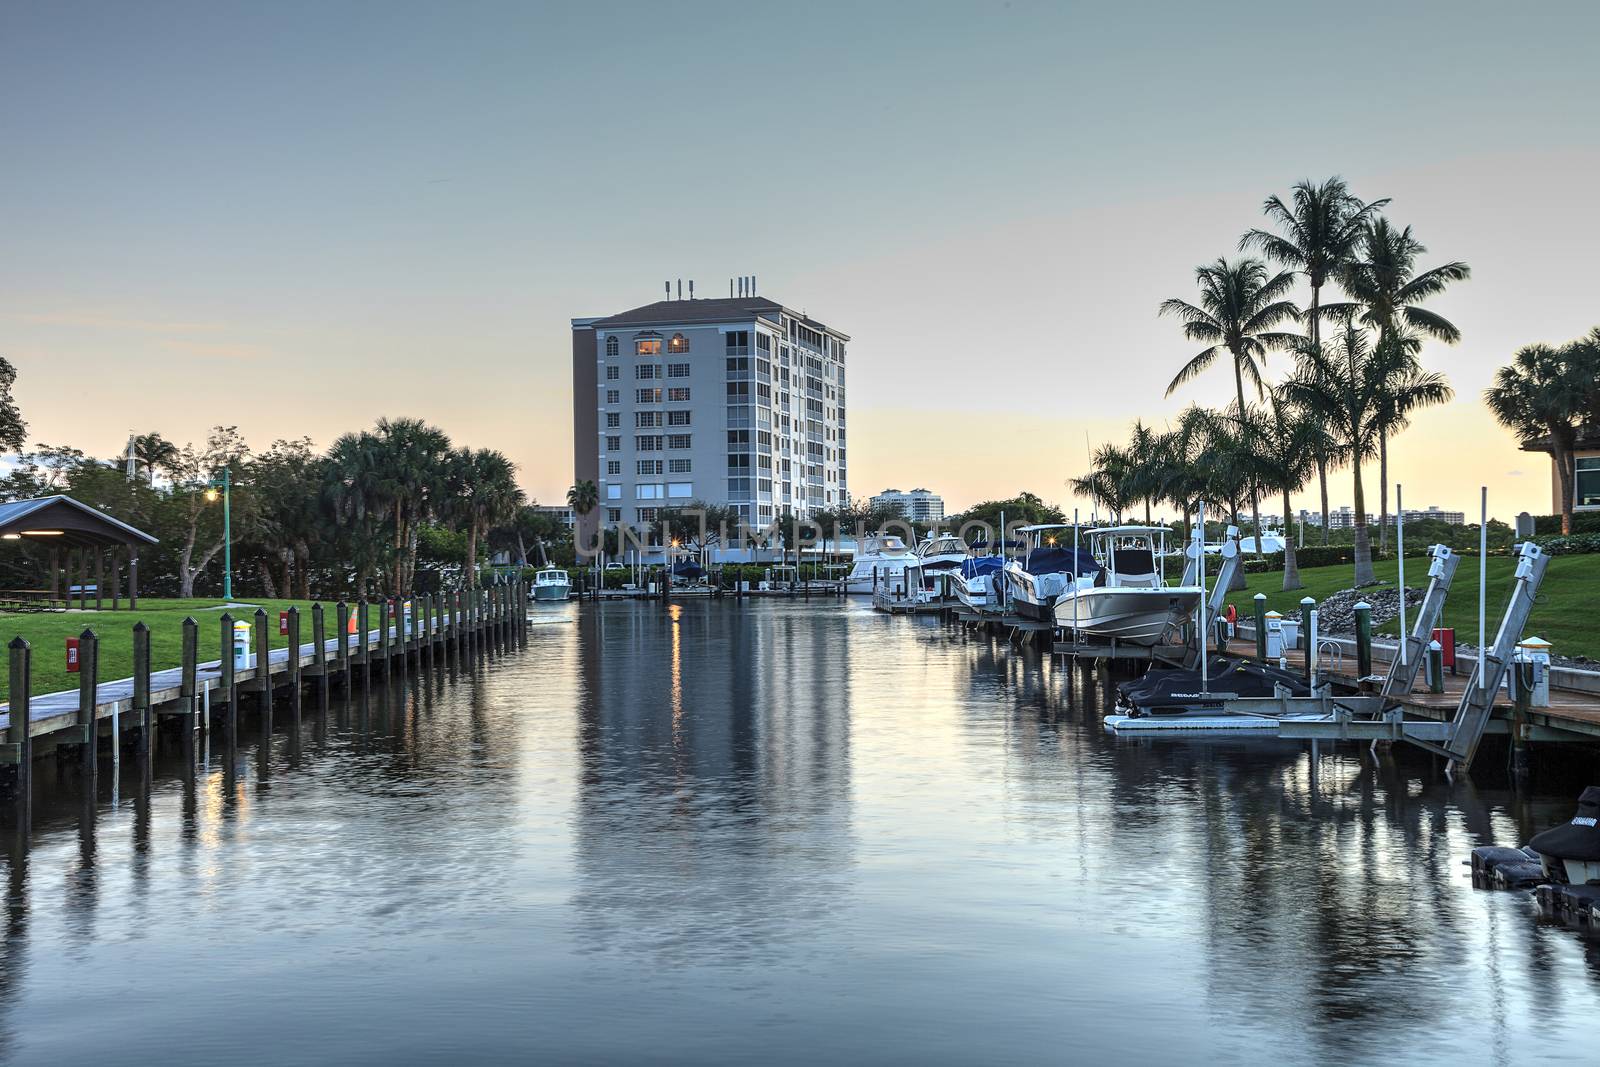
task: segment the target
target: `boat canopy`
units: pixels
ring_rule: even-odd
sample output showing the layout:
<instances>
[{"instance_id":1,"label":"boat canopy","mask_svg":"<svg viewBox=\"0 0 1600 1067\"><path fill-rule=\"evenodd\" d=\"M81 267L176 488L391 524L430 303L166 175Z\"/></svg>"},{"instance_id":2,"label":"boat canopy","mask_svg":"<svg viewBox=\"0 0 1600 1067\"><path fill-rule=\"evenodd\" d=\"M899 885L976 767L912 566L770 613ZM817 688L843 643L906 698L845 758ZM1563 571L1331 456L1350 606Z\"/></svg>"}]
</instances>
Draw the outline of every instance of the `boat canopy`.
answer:
<instances>
[{"instance_id":1,"label":"boat canopy","mask_svg":"<svg viewBox=\"0 0 1600 1067\"><path fill-rule=\"evenodd\" d=\"M1054 523L1052 524L1037 524L1011 527L1012 532L1035 532L1045 530L1070 529L1074 528L1072 523ZM1081 527L1080 528L1087 529L1087 527Z\"/></svg>"},{"instance_id":2,"label":"boat canopy","mask_svg":"<svg viewBox=\"0 0 1600 1067\"><path fill-rule=\"evenodd\" d=\"M1006 561L1004 557L998 556L981 556L967 558L962 562L961 571L963 577L970 578L992 573L1002 569Z\"/></svg>"},{"instance_id":3,"label":"boat canopy","mask_svg":"<svg viewBox=\"0 0 1600 1067\"><path fill-rule=\"evenodd\" d=\"M674 565L672 573L678 577L697 578L706 574L705 570L692 560L684 559Z\"/></svg>"},{"instance_id":4,"label":"boat canopy","mask_svg":"<svg viewBox=\"0 0 1600 1067\"><path fill-rule=\"evenodd\" d=\"M1044 547L1035 549L1023 561L1023 568L1028 574L1066 573L1085 576L1097 574L1101 568L1100 564L1086 548L1077 549Z\"/></svg>"},{"instance_id":5,"label":"boat canopy","mask_svg":"<svg viewBox=\"0 0 1600 1067\"><path fill-rule=\"evenodd\" d=\"M1165 526L1135 525L1130 525L1104 527L1084 528L1084 533L1090 537L1125 536L1147 536L1158 535L1173 536L1172 528Z\"/></svg>"}]
</instances>

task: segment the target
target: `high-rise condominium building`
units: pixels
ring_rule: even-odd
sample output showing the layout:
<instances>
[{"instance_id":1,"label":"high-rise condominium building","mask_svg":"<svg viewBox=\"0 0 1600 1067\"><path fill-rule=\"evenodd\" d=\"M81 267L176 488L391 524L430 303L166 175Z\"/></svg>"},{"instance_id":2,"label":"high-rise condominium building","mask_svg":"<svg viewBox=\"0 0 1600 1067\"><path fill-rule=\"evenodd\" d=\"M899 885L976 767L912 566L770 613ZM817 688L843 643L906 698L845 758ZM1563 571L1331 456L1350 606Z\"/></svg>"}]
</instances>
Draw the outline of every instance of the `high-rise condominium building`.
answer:
<instances>
[{"instance_id":1,"label":"high-rise condominium building","mask_svg":"<svg viewBox=\"0 0 1600 1067\"><path fill-rule=\"evenodd\" d=\"M845 350L848 336L776 301L751 295L711 299L665 300L605 317L572 319L575 481L593 481L599 490L598 508L580 520L580 539L592 535L596 525L648 527L662 508L696 501L733 507L747 524L764 528L787 510L803 518L813 510L835 508L847 501ZM745 279L740 289L753 290L753 279Z\"/></svg>"},{"instance_id":2,"label":"high-rise condominium building","mask_svg":"<svg viewBox=\"0 0 1600 1067\"><path fill-rule=\"evenodd\" d=\"M870 506L876 508L883 507L898 510L906 519L920 523L942 522L945 514L943 498L924 488L917 488L905 493L896 489L888 489L870 498Z\"/></svg>"}]
</instances>

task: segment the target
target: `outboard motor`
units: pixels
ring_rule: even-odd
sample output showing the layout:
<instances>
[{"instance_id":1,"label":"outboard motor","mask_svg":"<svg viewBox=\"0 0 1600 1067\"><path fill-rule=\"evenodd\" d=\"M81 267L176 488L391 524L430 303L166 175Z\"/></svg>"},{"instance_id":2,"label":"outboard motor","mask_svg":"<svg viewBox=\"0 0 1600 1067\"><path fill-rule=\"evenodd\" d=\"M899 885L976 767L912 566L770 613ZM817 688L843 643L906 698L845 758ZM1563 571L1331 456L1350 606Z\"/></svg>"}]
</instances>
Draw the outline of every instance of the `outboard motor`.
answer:
<instances>
[{"instance_id":1,"label":"outboard motor","mask_svg":"<svg viewBox=\"0 0 1600 1067\"><path fill-rule=\"evenodd\" d=\"M1589 786L1580 795L1577 814L1567 823L1547 830L1535 836L1528 845L1541 856L1547 877L1570 884L1600 883L1600 786Z\"/></svg>"}]
</instances>

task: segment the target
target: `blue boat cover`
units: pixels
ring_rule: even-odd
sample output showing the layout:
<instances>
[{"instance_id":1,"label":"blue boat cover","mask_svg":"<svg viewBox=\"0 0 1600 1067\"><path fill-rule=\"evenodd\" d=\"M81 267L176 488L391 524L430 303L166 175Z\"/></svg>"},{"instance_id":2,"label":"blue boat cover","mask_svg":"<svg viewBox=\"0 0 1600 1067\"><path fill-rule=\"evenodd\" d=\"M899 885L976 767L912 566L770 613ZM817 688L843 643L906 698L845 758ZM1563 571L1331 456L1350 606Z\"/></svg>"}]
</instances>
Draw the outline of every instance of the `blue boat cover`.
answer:
<instances>
[{"instance_id":1,"label":"blue boat cover","mask_svg":"<svg viewBox=\"0 0 1600 1067\"><path fill-rule=\"evenodd\" d=\"M988 574L1003 568L1006 559L999 556L982 556L978 557L971 557L963 561L961 568L962 576L968 578Z\"/></svg>"},{"instance_id":2,"label":"blue boat cover","mask_svg":"<svg viewBox=\"0 0 1600 1067\"><path fill-rule=\"evenodd\" d=\"M684 559L673 566L673 574L678 577L697 578L702 576L707 572L692 560Z\"/></svg>"},{"instance_id":3,"label":"blue boat cover","mask_svg":"<svg viewBox=\"0 0 1600 1067\"><path fill-rule=\"evenodd\" d=\"M1034 549L1026 558L1023 568L1027 573L1038 575L1050 573L1071 573L1083 576L1096 575L1102 568L1087 548L1079 548L1075 554L1073 548L1043 547Z\"/></svg>"}]
</instances>

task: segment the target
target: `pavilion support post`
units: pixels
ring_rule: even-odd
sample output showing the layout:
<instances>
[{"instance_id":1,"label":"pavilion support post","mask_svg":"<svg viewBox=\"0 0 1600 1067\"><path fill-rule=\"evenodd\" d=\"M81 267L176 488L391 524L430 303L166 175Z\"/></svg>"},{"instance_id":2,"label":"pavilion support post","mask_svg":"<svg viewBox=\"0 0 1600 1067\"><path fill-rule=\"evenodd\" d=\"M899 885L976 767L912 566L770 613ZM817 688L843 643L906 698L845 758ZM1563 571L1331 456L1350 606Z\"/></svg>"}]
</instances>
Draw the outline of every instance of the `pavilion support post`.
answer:
<instances>
[{"instance_id":1,"label":"pavilion support post","mask_svg":"<svg viewBox=\"0 0 1600 1067\"><path fill-rule=\"evenodd\" d=\"M94 549L95 569L95 604L97 612L103 609L104 573L105 551L103 547L98 546Z\"/></svg>"},{"instance_id":2,"label":"pavilion support post","mask_svg":"<svg viewBox=\"0 0 1600 1067\"><path fill-rule=\"evenodd\" d=\"M137 610L138 586L138 565L139 551L137 546L131 546L129 561L129 588L128 592L129 610Z\"/></svg>"},{"instance_id":3,"label":"pavilion support post","mask_svg":"<svg viewBox=\"0 0 1600 1067\"><path fill-rule=\"evenodd\" d=\"M51 601L59 599L60 585L60 548L52 547L49 552L49 560L50 580L49 585Z\"/></svg>"},{"instance_id":4,"label":"pavilion support post","mask_svg":"<svg viewBox=\"0 0 1600 1067\"><path fill-rule=\"evenodd\" d=\"M113 606L113 611L120 610L121 588L121 557L122 547L115 546L110 550L111 556L111 583Z\"/></svg>"},{"instance_id":5,"label":"pavilion support post","mask_svg":"<svg viewBox=\"0 0 1600 1067\"><path fill-rule=\"evenodd\" d=\"M72 606L73 568L75 550L69 548L63 554L63 598L69 610Z\"/></svg>"}]
</instances>

